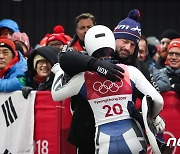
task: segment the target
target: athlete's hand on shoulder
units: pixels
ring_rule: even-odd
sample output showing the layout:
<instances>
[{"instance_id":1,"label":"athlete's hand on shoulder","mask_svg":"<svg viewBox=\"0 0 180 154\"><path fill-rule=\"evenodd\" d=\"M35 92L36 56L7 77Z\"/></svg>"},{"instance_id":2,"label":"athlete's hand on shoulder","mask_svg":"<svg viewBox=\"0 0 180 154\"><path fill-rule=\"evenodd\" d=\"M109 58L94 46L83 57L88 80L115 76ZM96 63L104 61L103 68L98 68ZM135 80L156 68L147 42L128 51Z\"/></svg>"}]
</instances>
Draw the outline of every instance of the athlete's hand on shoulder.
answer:
<instances>
[{"instance_id":1,"label":"athlete's hand on shoulder","mask_svg":"<svg viewBox=\"0 0 180 154\"><path fill-rule=\"evenodd\" d=\"M56 63L56 65L55 63L51 69L51 70L55 75L57 72L61 72L59 73L64 74L64 72L61 68L59 63Z\"/></svg>"},{"instance_id":2,"label":"athlete's hand on shoulder","mask_svg":"<svg viewBox=\"0 0 180 154\"><path fill-rule=\"evenodd\" d=\"M110 62L111 61L96 59L94 57L93 61L90 62L88 67L89 67L90 70L95 71L106 78L114 82L116 81L120 81L122 79L120 78L124 78L124 76L125 75L121 74L125 72L124 69L117 65Z\"/></svg>"}]
</instances>

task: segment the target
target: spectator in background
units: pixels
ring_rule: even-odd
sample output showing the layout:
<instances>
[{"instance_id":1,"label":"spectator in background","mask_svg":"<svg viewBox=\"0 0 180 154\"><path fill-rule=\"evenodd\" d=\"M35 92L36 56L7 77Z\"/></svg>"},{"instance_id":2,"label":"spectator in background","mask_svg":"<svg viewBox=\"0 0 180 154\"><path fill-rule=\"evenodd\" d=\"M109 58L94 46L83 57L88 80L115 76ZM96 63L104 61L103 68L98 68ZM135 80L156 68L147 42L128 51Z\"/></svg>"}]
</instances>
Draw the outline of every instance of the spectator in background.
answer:
<instances>
[{"instance_id":1,"label":"spectator in background","mask_svg":"<svg viewBox=\"0 0 180 154\"><path fill-rule=\"evenodd\" d=\"M176 38L178 39L173 39L170 43L168 47L168 52L167 56L168 64L165 68L161 69L160 71L164 72L169 78L171 85L171 90L176 91L174 92L180 93L180 38Z\"/></svg>"},{"instance_id":2,"label":"spectator in background","mask_svg":"<svg viewBox=\"0 0 180 154\"><path fill-rule=\"evenodd\" d=\"M19 32L19 26L18 25L14 20L10 19L2 19L0 22L0 36L4 35L8 37L9 39L14 32Z\"/></svg>"},{"instance_id":3,"label":"spectator in background","mask_svg":"<svg viewBox=\"0 0 180 154\"><path fill-rule=\"evenodd\" d=\"M60 52L62 50L63 46L68 44L68 43L71 39L71 37L67 35L64 34L64 28L62 26L58 25L54 27L54 33L49 35L46 41L46 45L49 46L54 46L58 48Z\"/></svg>"},{"instance_id":4,"label":"spectator in background","mask_svg":"<svg viewBox=\"0 0 180 154\"><path fill-rule=\"evenodd\" d=\"M27 71L27 63L22 54L18 51L16 51L15 44L5 36L1 36L0 39L0 92L10 92L18 90L21 90L26 84L25 75L25 71Z\"/></svg>"},{"instance_id":5,"label":"spectator in background","mask_svg":"<svg viewBox=\"0 0 180 154\"><path fill-rule=\"evenodd\" d=\"M78 51L82 52L80 51L85 51L84 38L87 31L87 30L96 24L95 19L95 18L92 14L88 13L84 13L80 14L80 15L76 17L75 22L75 27L76 33L73 38L69 45L69 47L73 47L75 51L76 50Z\"/></svg>"},{"instance_id":6,"label":"spectator in background","mask_svg":"<svg viewBox=\"0 0 180 154\"><path fill-rule=\"evenodd\" d=\"M154 63L150 57L149 51L148 48L147 40L146 40L145 36L141 35L141 36L138 46L139 46L138 57L139 60L144 62L147 66L147 67L152 75L153 75L153 78L157 85L160 91L161 92L165 92L169 90L170 88L170 83L168 79L167 75L166 75L162 72L160 72L156 67L155 69L155 65Z\"/></svg>"},{"instance_id":7,"label":"spectator in background","mask_svg":"<svg viewBox=\"0 0 180 154\"><path fill-rule=\"evenodd\" d=\"M180 33L172 29L168 29L166 30L161 34L160 41L160 49L159 54L160 56L157 62L156 66L159 70L160 69L164 67L165 67L166 61L166 60L168 53L167 49L169 44L171 40L176 38L180 38Z\"/></svg>"},{"instance_id":8,"label":"spectator in background","mask_svg":"<svg viewBox=\"0 0 180 154\"><path fill-rule=\"evenodd\" d=\"M36 49L35 48L29 56L27 60L28 65L28 69L26 73L27 86L23 87L22 92L23 96L27 99L29 94L32 90L42 91L49 90L50 92L54 76L54 75L51 71L52 66L56 63L58 62L58 58L57 58L59 51L56 47L48 46L43 46L45 47L40 47Z\"/></svg>"},{"instance_id":9,"label":"spectator in background","mask_svg":"<svg viewBox=\"0 0 180 154\"><path fill-rule=\"evenodd\" d=\"M32 89L35 90L51 90L52 82L54 78L54 74L51 72L51 68L54 64L58 62L57 55L58 57L58 49L55 47L47 46L43 46L45 47L36 48L38 49L33 50L28 59L27 58L28 69L26 73L27 77L27 86L34 88Z\"/></svg>"},{"instance_id":10,"label":"spectator in background","mask_svg":"<svg viewBox=\"0 0 180 154\"><path fill-rule=\"evenodd\" d=\"M22 53L24 57L28 57L28 56L31 52L32 49L31 48L29 39L28 35L24 32L14 32L11 37L10 39L15 43L16 47L16 49Z\"/></svg>"}]
</instances>

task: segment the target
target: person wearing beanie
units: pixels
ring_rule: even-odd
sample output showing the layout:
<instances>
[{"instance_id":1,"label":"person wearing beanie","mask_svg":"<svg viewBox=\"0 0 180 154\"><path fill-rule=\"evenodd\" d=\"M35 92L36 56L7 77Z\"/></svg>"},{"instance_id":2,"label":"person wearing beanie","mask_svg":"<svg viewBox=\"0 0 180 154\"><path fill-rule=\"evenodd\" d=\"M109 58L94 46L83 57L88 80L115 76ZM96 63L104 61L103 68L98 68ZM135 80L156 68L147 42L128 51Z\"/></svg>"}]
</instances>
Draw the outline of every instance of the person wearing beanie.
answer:
<instances>
[{"instance_id":1,"label":"person wearing beanie","mask_svg":"<svg viewBox=\"0 0 180 154\"><path fill-rule=\"evenodd\" d=\"M136 9L132 9L128 14L128 17L123 20L120 21L116 27L115 27L113 32L116 40L116 47L114 57L114 59L119 61L119 63L121 63L134 66L138 68L152 85L154 85L157 90L159 90L157 85L156 84L153 80L152 75L148 69L147 65L142 61L138 60L137 55L138 57L138 50L139 52L138 44L140 40L141 36L141 26L139 22L140 18L140 11ZM134 91L133 97L133 101L136 102L137 97L141 98L142 100L143 95L137 91Z\"/></svg>"},{"instance_id":2,"label":"person wearing beanie","mask_svg":"<svg viewBox=\"0 0 180 154\"><path fill-rule=\"evenodd\" d=\"M66 45L72 40L70 36L66 35L65 35L64 31L64 27L60 25L56 25L58 26L55 26L53 30L53 34L50 34L47 39L46 41L46 45L49 46L54 46L58 48L60 52L63 48L65 44Z\"/></svg>"},{"instance_id":3,"label":"person wearing beanie","mask_svg":"<svg viewBox=\"0 0 180 154\"><path fill-rule=\"evenodd\" d=\"M171 90L177 92L179 95L180 93L180 38L175 38L177 39L173 39L168 46L168 56L167 54L168 66L167 64L164 69L163 67L160 71L164 72L169 78L171 85Z\"/></svg>"},{"instance_id":4,"label":"person wearing beanie","mask_svg":"<svg viewBox=\"0 0 180 154\"><path fill-rule=\"evenodd\" d=\"M168 53L167 49L169 44L171 40L176 38L180 38L180 33L172 29L168 29L164 31L163 32L160 37L160 49L159 54L160 56L157 62L156 67L159 69L164 68L167 63L166 59L168 54Z\"/></svg>"},{"instance_id":5,"label":"person wearing beanie","mask_svg":"<svg viewBox=\"0 0 180 154\"><path fill-rule=\"evenodd\" d=\"M16 47L16 49L20 51L23 55L24 57L28 57L29 53L30 55L31 50L30 43L28 35L24 32L14 32L11 36L11 38L10 39L15 43Z\"/></svg>"},{"instance_id":6,"label":"person wearing beanie","mask_svg":"<svg viewBox=\"0 0 180 154\"><path fill-rule=\"evenodd\" d=\"M139 10L135 9L134 9L129 12L128 17L118 23L114 30L114 34L116 41L116 46L115 59L118 59L121 63L134 65L135 61L137 57L138 47L138 43L140 39L141 35L141 26L139 22L138 22L140 18L140 14Z\"/></svg>"},{"instance_id":7,"label":"person wearing beanie","mask_svg":"<svg viewBox=\"0 0 180 154\"><path fill-rule=\"evenodd\" d=\"M27 82L27 86L26 86L22 89L22 93L25 99L26 98L27 98L31 90L36 90L40 91L51 90L52 83L54 78L54 74L51 72L51 68L54 64L58 62L58 55L59 51L56 47L48 46L43 46L45 47L40 47L36 49L34 49L27 59L28 69L26 73Z\"/></svg>"},{"instance_id":8,"label":"person wearing beanie","mask_svg":"<svg viewBox=\"0 0 180 154\"><path fill-rule=\"evenodd\" d=\"M54 34L54 33L50 35L49 36L46 41L46 45L49 46L54 46L58 48L60 52L62 50L63 46L68 44L67 40L64 33L60 33Z\"/></svg>"},{"instance_id":9,"label":"person wearing beanie","mask_svg":"<svg viewBox=\"0 0 180 154\"><path fill-rule=\"evenodd\" d=\"M16 51L15 44L5 36L1 36L0 39L0 92L10 92L18 90L21 90L26 84L25 76L25 72L27 69L27 62L23 57L23 56L20 52Z\"/></svg>"},{"instance_id":10,"label":"person wearing beanie","mask_svg":"<svg viewBox=\"0 0 180 154\"><path fill-rule=\"evenodd\" d=\"M143 74L150 83L155 87L157 91L161 91L160 90L153 76L152 72L150 72L150 71L147 64L143 61L138 60L138 57L137 59L139 49L138 44L140 40L141 36L141 26L139 22L140 18L140 11L136 9L132 9L128 14L128 17L123 20L122 19L114 29L114 34L116 41L116 49L114 57L114 59L119 61L119 63L127 64L128 65L132 65L138 68ZM133 92L133 102L136 102L137 97L138 98L142 100L143 96L143 95L136 87L135 90ZM162 142L158 145L164 145L164 142ZM167 84L164 85L168 85L168 82ZM134 110L133 107L132 110ZM132 117L135 118L137 117Z\"/></svg>"},{"instance_id":11,"label":"person wearing beanie","mask_svg":"<svg viewBox=\"0 0 180 154\"><path fill-rule=\"evenodd\" d=\"M19 26L18 25L14 20L10 19L2 19L0 22L0 36L4 35L8 37L9 39L14 32L19 32Z\"/></svg>"}]
</instances>

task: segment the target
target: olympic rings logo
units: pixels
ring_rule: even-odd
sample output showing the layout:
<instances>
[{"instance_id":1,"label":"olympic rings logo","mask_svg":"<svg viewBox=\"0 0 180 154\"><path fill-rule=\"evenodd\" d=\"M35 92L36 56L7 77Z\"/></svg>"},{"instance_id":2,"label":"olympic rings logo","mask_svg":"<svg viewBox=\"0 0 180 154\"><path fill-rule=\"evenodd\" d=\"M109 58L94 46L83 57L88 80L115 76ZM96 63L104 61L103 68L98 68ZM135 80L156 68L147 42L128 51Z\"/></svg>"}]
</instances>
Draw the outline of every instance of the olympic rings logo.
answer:
<instances>
[{"instance_id":1,"label":"olympic rings logo","mask_svg":"<svg viewBox=\"0 0 180 154\"><path fill-rule=\"evenodd\" d=\"M102 94L105 94L110 91L111 92L117 92L119 89L120 88L123 86L123 82L121 79L120 84L118 84L109 80L107 80L102 83L98 81L93 84L93 88L96 92L97 91Z\"/></svg>"}]
</instances>

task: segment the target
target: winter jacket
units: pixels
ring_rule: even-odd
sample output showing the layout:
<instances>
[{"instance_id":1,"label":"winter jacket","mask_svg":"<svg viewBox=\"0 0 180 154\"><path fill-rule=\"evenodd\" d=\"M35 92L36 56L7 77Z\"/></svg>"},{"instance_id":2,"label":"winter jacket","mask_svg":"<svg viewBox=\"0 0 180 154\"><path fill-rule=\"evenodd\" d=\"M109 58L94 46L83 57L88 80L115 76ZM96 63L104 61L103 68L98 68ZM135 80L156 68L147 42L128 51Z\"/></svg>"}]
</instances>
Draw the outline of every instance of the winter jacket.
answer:
<instances>
[{"instance_id":1,"label":"winter jacket","mask_svg":"<svg viewBox=\"0 0 180 154\"><path fill-rule=\"evenodd\" d=\"M42 91L47 90L51 90L52 83L54 78L54 73L51 73L49 77L47 78L45 82L41 83L38 85L36 82L35 76L36 74L36 70L34 69L33 60L34 62L34 57L38 54L42 56L51 63L52 66L56 63L58 62L58 55L59 51L58 48L50 46L46 46L38 48L33 51L32 52L29 57L27 61L28 65L28 71L26 72L27 78L27 86L32 87L34 91L35 90Z\"/></svg>"},{"instance_id":2,"label":"winter jacket","mask_svg":"<svg viewBox=\"0 0 180 154\"><path fill-rule=\"evenodd\" d=\"M18 90L21 90L25 85L25 73L27 70L27 62L26 60L20 52L18 51L19 58L19 62L18 62L12 67L8 70L7 74L0 79L0 92L10 92Z\"/></svg>"},{"instance_id":3,"label":"winter jacket","mask_svg":"<svg viewBox=\"0 0 180 154\"><path fill-rule=\"evenodd\" d=\"M169 80L171 85L171 89L169 90L172 90L178 93L180 93L180 69L173 69L173 68L169 66L165 66L167 67L160 69L160 71L165 73L169 78Z\"/></svg>"},{"instance_id":4,"label":"winter jacket","mask_svg":"<svg viewBox=\"0 0 180 154\"><path fill-rule=\"evenodd\" d=\"M157 84L158 87L160 92L165 92L170 90L171 89L170 86L171 88L170 82L167 75L163 72L156 68L154 63L153 62L150 58L151 57L147 56L145 62L145 63L147 66L149 70L153 77L153 81Z\"/></svg>"}]
</instances>

